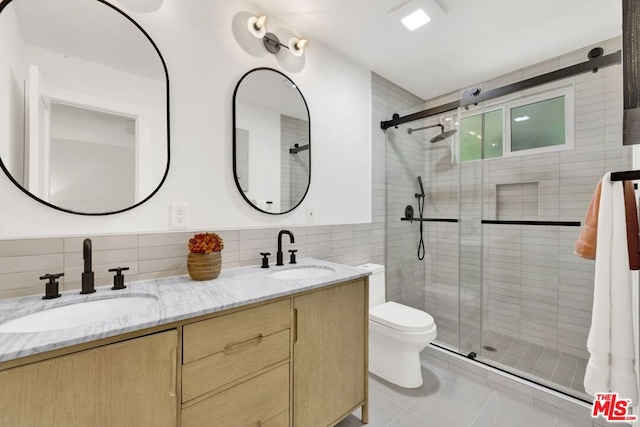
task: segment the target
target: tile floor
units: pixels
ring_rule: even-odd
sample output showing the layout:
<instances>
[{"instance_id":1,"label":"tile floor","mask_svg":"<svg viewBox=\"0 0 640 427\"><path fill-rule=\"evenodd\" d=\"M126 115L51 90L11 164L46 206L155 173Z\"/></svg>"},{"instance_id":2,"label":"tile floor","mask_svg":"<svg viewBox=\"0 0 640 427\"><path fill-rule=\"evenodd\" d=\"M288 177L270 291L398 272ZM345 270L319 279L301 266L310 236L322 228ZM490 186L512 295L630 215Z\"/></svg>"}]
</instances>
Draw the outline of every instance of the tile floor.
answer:
<instances>
[{"instance_id":1,"label":"tile floor","mask_svg":"<svg viewBox=\"0 0 640 427\"><path fill-rule=\"evenodd\" d=\"M477 350L479 338L469 335L462 345L464 354L468 353L467 349L471 349L477 353L480 359L497 367L510 371L584 399L589 398L584 390L583 381L588 360L559 351L493 332L484 332L481 345L493 347L497 351ZM459 329L456 322L439 322L437 343L457 350ZM450 327L439 328L441 323Z\"/></svg>"},{"instance_id":2,"label":"tile floor","mask_svg":"<svg viewBox=\"0 0 640 427\"><path fill-rule=\"evenodd\" d=\"M582 427L580 422L573 424L564 419L548 413L483 384L478 383L423 359L422 362L424 385L417 389L402 389L371 374L369 383L370 417L368 426L373 427L383 426L396 427L533 427ZM350 416L338 424L338 427L363 426L359 418L354 415Z\"/></svg>"}]
</instances>

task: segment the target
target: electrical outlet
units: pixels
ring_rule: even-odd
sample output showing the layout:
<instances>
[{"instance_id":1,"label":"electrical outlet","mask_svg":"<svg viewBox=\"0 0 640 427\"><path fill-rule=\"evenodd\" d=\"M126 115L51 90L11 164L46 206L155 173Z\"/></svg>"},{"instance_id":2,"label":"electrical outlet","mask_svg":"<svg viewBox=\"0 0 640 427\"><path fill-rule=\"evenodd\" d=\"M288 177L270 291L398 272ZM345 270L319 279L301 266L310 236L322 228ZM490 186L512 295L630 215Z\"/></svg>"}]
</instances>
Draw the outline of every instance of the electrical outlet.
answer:
<instances>
[{"instance_id":1,"label":"electrical outlet","mask_svg":"<svg viewBox=\"0 0 640 427\"><path fill-rule=\"evenodd\" d=\"M314 224L315 222L315 207L313 206L307 206L307 223L310 224Z\"/></svg>"},{"instance_id":2,"label":"electrical outlet","mask_svg":"<svg viewBox=\"0 0 640 427\"><path fill-rule=\"evenodd\" d=\"M188 214L188 204L184 203L171 203L170 207L171 215L171 228L176 229L183 229L187 228Z\"/></svg>"}]
</instances>

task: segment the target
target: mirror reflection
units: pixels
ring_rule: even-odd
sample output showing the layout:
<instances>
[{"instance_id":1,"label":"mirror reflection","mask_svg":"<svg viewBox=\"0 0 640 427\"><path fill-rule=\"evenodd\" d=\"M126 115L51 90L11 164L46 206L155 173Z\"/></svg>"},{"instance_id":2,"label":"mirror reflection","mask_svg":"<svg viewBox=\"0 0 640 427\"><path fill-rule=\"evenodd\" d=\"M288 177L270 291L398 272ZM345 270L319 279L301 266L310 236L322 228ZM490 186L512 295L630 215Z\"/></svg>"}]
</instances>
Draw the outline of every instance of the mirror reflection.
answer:
<instances>
[{"instance_id":1,"label":"mirror reflection","mask_svg":"<svg viewBox=\"0 0 640 427\"><path fill-rule=\"evenodd\" d=\"M143 30L118 10L99 0L10 0L0 3L0 93L7 94L0 101L0 154L1 166L14 183L33 197L52 207L69 212L93 215L113 213L131 208L151 197L162 183L168 169L168 85L166 69L160 54Z\"/></svg>"},{"instance_id":2,"label":"mirror reflection","mask_svg":"<svg viewBox=\"0 0 640 427\"><path fill-rule=\"evenodd\" d=\"M307 192L310 181L310 120L307 104L299 89L293 81L278 71L266 68L259 68L246 73L238 84L234 94L234 171L237 187L245 199L255 208L265 213L278 214L289 212L301 203Z\"/></svg>"}]
</instances>

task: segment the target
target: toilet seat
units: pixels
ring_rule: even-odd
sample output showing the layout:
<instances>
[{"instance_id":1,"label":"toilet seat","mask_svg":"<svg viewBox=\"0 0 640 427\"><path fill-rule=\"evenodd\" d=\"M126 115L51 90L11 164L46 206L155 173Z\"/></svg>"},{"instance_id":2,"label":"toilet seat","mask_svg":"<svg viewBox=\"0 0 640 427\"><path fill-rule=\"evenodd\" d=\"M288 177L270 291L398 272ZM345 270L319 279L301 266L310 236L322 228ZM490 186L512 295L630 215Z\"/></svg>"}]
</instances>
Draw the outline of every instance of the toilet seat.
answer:
<instances>
[{"instance_id":1,"label":"toilet seat","mask_svg":"<svg viewBox=\"0 0 640 427\"><path fill-rule=\"evenodd\" d=\"M425 312L417 309L393 302L387 302L371 308L369 314L370 320L399 331L415 333L420 332L426 332L434 328L434 320L432 316Z\"/></svg>"}]
</instances>

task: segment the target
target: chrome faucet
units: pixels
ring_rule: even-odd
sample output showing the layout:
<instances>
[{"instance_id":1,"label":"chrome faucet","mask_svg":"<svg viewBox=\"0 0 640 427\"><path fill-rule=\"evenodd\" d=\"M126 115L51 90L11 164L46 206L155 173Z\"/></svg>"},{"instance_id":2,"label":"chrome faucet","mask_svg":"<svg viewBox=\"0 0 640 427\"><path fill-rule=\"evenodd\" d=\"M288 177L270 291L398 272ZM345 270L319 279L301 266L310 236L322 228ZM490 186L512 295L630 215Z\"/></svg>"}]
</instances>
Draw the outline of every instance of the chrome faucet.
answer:
<instances>
[{"instance_id":1,"label":"chrome faucet","mask_svg":"<svg viewBox=\"0 0 640 427\"><path fill-rule=\"evenodd\" d=\"M290 243L295 243L295 241L294 236L292 232L288 230L281 230L278 235L278 240L277 259L276 266L280 266L284 265L283 261L282 242L282 235L285 234L289 235L290 239Z\"/></svg>"},{"instance_id":2,"label":"chrome faucet","mask_svg":"<svg viewBox=\"0 0 640 427\"><path fill-rule=\"evenodd\" d=\"M89 294L95 292L94 279L94 274L92 271L92 245L90 239L85 239L83 243L83 249L84 271L82 274L82 281L81 290L80 294Z\"/></svg>"}]
</instances>

